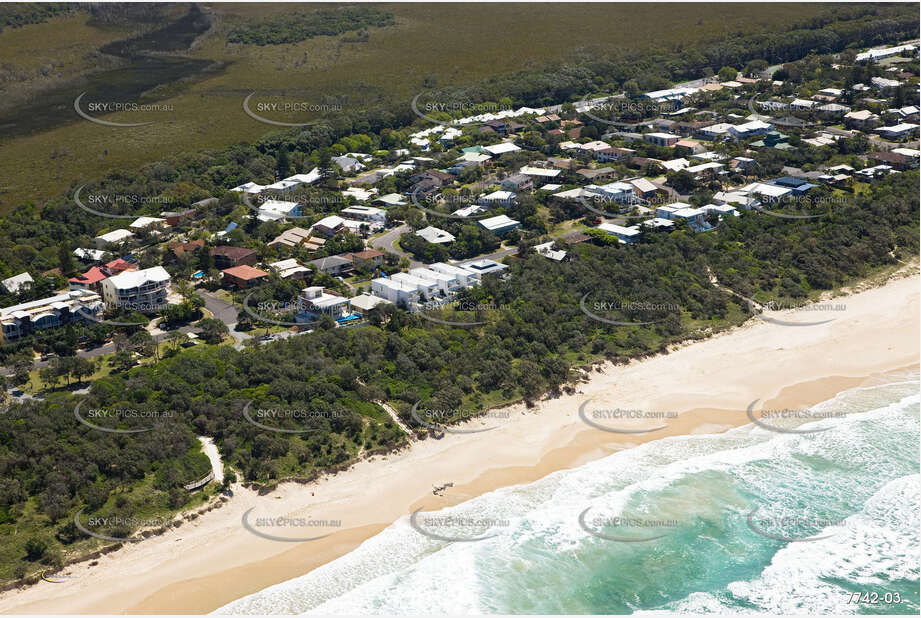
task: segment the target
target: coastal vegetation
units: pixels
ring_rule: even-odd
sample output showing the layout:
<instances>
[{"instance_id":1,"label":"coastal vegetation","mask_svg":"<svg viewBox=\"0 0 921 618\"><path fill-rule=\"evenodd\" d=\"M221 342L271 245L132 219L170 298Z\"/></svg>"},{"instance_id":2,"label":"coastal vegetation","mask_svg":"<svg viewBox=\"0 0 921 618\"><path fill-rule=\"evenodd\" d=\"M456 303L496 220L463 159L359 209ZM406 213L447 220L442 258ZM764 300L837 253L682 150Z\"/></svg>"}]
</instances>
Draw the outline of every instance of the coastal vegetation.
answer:
<instances>
[{"instance_id":1,"label":"coastal vegetation","mask_svg":"<svg viewBox=\"0 0 921 618\"><path fill-rule=\"evenodd\" d=\"M300 11L262 20L256 23L239 26L230 31L227 37L228 42L255 45L276 45L294 43L318 36L332 36L348 32L389 26L395 23L394 14L374 6L367 5L329 9L320 9L308 12Z\"/></svg>"},{"instance_id":2,"label":"coastal vegetation","mask_svg":"<svg viewBox=\"0 0 921 618\"><path fill-rule=\"evenodd\" d=\"M81 508L99 517L184 506L192 498L180 487L197 476L205 463L189 456L197 435L213 436L226 463L241 473L244 480L265 484L292 477L307 478L349 464L365 454L402 447L408 439L377 402L388 401L412 430L427 436L426 418L411 414L414 403L445 412L438 422L456 420L495 405L569 389L579 380L578 369L601 360L620 362L666 351L667 344L720 331L752 316L744 302L712 285L711 274L723 285L752 298L801 302L906 259L918 251L917 171L892 176L834 205L823 218L794 221L750 213L726 220L712 233L646 234L640 244L601 246L585 243L570 246L574 260L558 264L528 253L512 261L509 280L490 280L466 293L458 305L476 307L479 326L471 328L437 323L400 310L376 310L369 325L359 328L322 328L291 340L237 350L224 346L208 346L181 352L160 362L95 379L86 395L57 394L45 400L11 405L0 430L0 530L29 529L29 534L5 535L4 551L17 554L3 576L10 579L17 564L39 563L24 545L33 536L57 553L86 537L72 528L73 515ZM95 421L114 429L149 429L142 434L111 434L77 423L73 409L81 400L84 410L139 410L138 415ZM605 318L639 324L616 327L588 316L585 307ZM254 418L257 410L275 412Z\"/></svg>"}]
</instances>

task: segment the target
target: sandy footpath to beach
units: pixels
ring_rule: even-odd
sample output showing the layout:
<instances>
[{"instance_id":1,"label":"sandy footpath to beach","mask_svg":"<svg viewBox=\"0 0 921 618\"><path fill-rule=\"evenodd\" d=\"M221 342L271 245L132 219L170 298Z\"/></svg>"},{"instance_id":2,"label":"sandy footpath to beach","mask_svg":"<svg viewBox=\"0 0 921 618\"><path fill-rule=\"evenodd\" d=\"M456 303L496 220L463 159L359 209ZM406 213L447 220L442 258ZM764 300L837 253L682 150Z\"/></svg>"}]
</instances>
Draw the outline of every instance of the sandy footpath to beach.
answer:
<instances>
[{"instance_id":1,"label":"sandy footpath to beach","mask_svg":"<svg viewBox=\"0 0 921 618\"><path fill-rule=\"evenodd\" d=\"M464 428L496 428L476 434L446 434L443 439L420 441L404 452L359 463L345 472L310 485L286 484L264 497L239 487L229 504L177 529L100 558L94 568L85 563L67 568L65 583L44 583L0 595L0 613L205 613L260 589L301 575L344 554L397 519L418 508L432 510L460 502L500 487L527 482L637 444L671 435L714 432L749 423L745 408L758 398L757 408L802 408L830 398L842 390L873 381L882 373L916 366L919 361L919 279L916 274L858 294L834 299L844 310L821 312L800 309L771 315L788 322L833 321L811 326L792 326L752 320L741 328L645 361L592 373L576 394L543 401L531 410L522 405L508 407L509 417L473 421ZM637 435L618 434L591 428L579 418L579 407L589 399L586 410L622 408L682 412L661 430ZM250 518L287 516L341 521L341 527L280 529L273 534L302 537L332 533L323 539L302 543L279 542L258 537L242 528L241 517L251 508ZM623 429L653 428L664 424L661 420L605 421L606 425ZM432 486L453 482L443 497L432 495Z\"/></svg>"}]
</instances>

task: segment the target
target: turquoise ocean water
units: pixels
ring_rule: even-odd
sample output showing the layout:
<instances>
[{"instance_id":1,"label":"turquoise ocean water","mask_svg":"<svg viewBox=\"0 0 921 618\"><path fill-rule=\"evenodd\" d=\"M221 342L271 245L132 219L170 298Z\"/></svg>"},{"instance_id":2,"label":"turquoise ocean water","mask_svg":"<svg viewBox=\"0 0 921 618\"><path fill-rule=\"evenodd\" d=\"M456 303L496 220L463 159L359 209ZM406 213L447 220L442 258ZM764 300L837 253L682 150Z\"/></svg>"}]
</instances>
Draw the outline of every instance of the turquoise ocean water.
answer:
<instances>
[{"instance_id":1,"label":"turquoise ocean water","mask_svg":"<svg viewBox=\"0 0 921 618\"><path fill-rule=\"evenodd\" d=\"M912 372L889 375L868 386L848 390L812 409L832 415L828 419L784 426L819 433L778 433L749 425L721 434L664 438L528 484L498 490L417 520L417 527L439 536L485 540L449 542L423 535L405 517L350 553L310 573L233 602L216 613L368 614L381 613L455 614L460 613L752 613L919 614L919 375Z\"/></svg>"}]
</instances>

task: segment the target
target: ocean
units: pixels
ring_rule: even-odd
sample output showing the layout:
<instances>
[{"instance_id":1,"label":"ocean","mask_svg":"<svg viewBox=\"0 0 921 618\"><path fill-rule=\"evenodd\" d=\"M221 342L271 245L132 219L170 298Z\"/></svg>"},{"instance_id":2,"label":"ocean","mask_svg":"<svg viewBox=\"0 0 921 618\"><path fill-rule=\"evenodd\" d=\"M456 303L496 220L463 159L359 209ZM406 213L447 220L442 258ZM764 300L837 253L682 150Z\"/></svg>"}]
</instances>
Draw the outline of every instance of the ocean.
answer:
<instances>
[{"instance_id":1,"label":"ocean","mask_svg":"<svg viewBox=\"0 0 921 618\"><path fill-rule=\"evenodd\" d=\"M485 614L702 613L919 614L919 373L892 373L872 384L849 390L812 408L815 415L805 422L778 419L773 425L803 433L780 432L749 425L722 433L666 438L623 451L579 467L554 473L536 482L500 489L444 510L404 517L348 554L309 573L230 603L215 613L368 614Z\"/></svg>"}]
</instances>

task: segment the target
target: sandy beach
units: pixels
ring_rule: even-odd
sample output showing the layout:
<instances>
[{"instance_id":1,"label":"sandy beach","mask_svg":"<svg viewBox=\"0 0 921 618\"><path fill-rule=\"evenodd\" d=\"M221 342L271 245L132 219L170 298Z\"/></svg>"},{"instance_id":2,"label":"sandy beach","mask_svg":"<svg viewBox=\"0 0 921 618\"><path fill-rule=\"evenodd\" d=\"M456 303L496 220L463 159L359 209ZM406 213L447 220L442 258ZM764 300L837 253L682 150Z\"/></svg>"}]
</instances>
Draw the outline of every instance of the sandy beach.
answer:
<instances>
[{"instance_id":1,"label":"sandy beach","mask_svg":"<svg viewBox=\"0 0 921 618\"><path fill-rule=\"evenodd\" d=\"M61 583L44 582L0 595L0 613L207 613L245 595L301 575L352 550L363 541L416 509L435 510L505 486L528 482L641 443L673 435L718 432L750 422L745 409L757 399L756 409L806 407L827 399L848 388L873 382L883 373L915 367L919 362L919 276L915 275L890 280L885 286L835 298L831 311L797 310L771 314L778 322L753 319L735 330L626 367L607 365L577 387L577 393L544 400L530 410L521 404L465 425L464 429L493 429L469 434L446 433L442 439L418 441L401 453L360 462L347 471L309 485L289 483L264 496L238 486L230 503L174 530L101 557L94 567L85 562L65 569ZM297 537L328 535L316 541L286 542L261 538L240 524L248 511L250 523L263 516L341 521L341 525L268 531L273 534ZM579 409L589 411L615 408L679 413L664 419L604 420L605 425L622 430L662 429L632 435L595 429L580 418ZM437 497L431 489L449 482L455 483Z\"/></svg>"}]
</instances>

